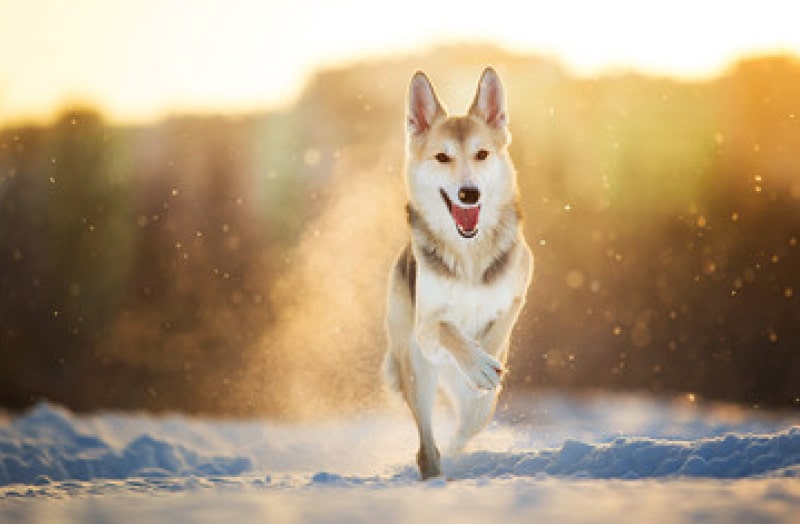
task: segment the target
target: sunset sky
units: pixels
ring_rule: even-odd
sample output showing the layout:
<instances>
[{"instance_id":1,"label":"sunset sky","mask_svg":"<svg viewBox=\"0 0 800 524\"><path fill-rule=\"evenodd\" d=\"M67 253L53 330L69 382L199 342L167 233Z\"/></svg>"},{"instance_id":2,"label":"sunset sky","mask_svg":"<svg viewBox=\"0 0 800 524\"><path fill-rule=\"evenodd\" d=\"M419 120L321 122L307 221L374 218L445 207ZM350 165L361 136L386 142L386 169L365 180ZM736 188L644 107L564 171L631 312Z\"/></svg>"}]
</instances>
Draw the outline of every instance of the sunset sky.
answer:
<instances>
[{"instance_id":1,"label":"sunset sky","mask_svg":"<svg viewBox=\"0 0 800 524\"><path fill-rule=\"evenodd\" d=\"M149 121L178 111L238 112L290 104L312 72L321 67L399 53L414 53L436 44L458 42L489 43L513 50L555 56L577 74L591 74L621 68L685 77L703 77L718 73L737 57L762 53L800 53L799 7L792 1L728 2L677 0L656 3L615 0L597 2L562 0L549 2L489 1L438 2L411 0L395 3L358 0L323 1L293 0L286 2L246 0L204 1L166 0L0 0L0 123L24 120L46 121L57 110L71 103L87 103L99 108L112 120L126 122Z\"/></svg>"}]
</instances>

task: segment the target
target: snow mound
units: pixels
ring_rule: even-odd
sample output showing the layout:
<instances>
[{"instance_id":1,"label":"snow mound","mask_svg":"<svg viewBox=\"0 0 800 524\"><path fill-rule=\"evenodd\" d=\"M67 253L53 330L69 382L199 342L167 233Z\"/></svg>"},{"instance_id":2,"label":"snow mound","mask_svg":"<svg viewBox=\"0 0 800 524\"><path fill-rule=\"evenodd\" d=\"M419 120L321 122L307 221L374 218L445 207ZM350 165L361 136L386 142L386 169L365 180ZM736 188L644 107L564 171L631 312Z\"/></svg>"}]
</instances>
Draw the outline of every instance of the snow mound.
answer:
<instances>
[{"instance_id":1,"label":"snow mound","mask_svg":"<svg viewBox=\"0 0 800 524\"><path fill-rule=\"evenodd\" d=\"M0 427L0 486L13 483L44 484L59 480L123 479L130 477L166 477L200 475L239 475L252 467L250 458L233 456L207 456L180 444L143 434L118 449L100 435L88 434L79 430L73 416L64 410L46 403L41 403L25 415L15 420L7 428Z\"/></svg>"},{"instance_id":2,"label":"snow mound","mask_svg":"<svg viewBox=\"0 0 800 524\"><path fill-rule=\"evenodd\" d=\"M406 411L377 410L358 417L303 424L289 424L270 421L222 421L181 416L160 417L144 414L110 414L78 415L44 402L18 418L0 419L0 487L15 484L46 487L42 492L70 490L81 483L120 480L156 489L172 490L222 484L253 487L342 486L401 486L419 483L414 458L417 443L413 424ZM481 482L491 480L559 478L578 479L649 479L674 478L741 479L759 477L800 477L800 427L796 418L781 419L758 416L739 408L720 410L691 407L667 401L635 397L606 397L578 401L556 396L526 399L498 414L497 420L478 436L465 453L444 456L443 468L447 478ZM443 416L441 432L448 433L448 420Z\"/></svg>"},{"instance_id":3,"label":"snow mound","mask_svg":"<svg viewBox=\"0 0 800 524\"><path fill-rule=\"evenodd\" d=\"M758 476L797 476L800 464L800 428L796 428L765 435L748 435L730 434L720 437L687 442L621 437L608 444L593 444L567 439L559 449L519 453L478 451L452 458L444 466L450 475L456 478L497 477L533 477L545 475L606 479L614 478L625 479L659 478L680 476L714 478L742 478Z\"/></svg>"},{"instance_id":4,"label":"snow mound","mask_svg":"<svg viewBox=\"0 0 800 524\"><path fill-rule=\"evenodd\" d=\"M385 406L355 416L292 424L267 420L244 421L123 413L80 415L43 403L19 417L0 413L0 522L123 523L156 522L184 523L251 522L435 522L443 517L459 522L639 522L660 523L689 522L797 522L800 507L800 420L795 413L772 414L740 407L634 395L599 395L581 398L542 394L533 396L506 395L494 421L460 455L444 455L444 477L420 482L414 462L417 434L405 405ZM443 451L456 423L445 415L437 417L437 437Z\"/></svg>"}]
</instances>

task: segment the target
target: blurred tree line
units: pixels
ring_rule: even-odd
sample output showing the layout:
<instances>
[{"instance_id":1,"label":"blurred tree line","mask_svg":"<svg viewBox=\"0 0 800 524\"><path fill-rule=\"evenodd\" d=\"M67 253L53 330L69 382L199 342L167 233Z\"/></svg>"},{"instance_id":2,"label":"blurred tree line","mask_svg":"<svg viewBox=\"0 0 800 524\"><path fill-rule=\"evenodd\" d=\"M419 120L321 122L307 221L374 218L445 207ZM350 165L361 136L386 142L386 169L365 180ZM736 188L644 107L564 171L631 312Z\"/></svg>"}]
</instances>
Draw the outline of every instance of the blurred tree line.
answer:
<instances>
[{"instance_id":1,"label":"blurred tree line","mask_svg":"<svg viewBox=\"0 0 800 524\"><path fill-rule=\"evenodd\" d=\"M483 65L493 63L507 84L513 138L512 153L520 175L526 232L536 258L536 277L512 347L509 391L530 388L643 390L661 393L691 392L702 397L773 407L800 406L800 62L787 56L744 59L715 80L687 82L622 73L576 79L552 60L464 46L437 49L428 54L321 71L290 110L240 117L177 117L145 127L109 124L92 108L68 108L51 126L11 125L0 132L0 405L17 409L45 397L79 409L107 408L173 410L234 415L292 415L278 397L292 387L291 368L258 363L293 359L295 350L270 341L282 308L274 290L297 260L293 251L311 223L344 189L332 190L333 176L345 156L349 166L381 172L376 188L402 181L403 106L408 78L419 67L429 72L443 100L462 99L455 112L465 109ZM374 397L384 342L379 335L352 339L364 379L339 381L329 400L333 404ZM365 333L381 333L383 302L363 322ZM390 264L394 251L383 249L362 264ZM349 373L344 363L312 373L333 375ZM382 291L383 278L369 284Z\"/></svg>"}]
</instances>

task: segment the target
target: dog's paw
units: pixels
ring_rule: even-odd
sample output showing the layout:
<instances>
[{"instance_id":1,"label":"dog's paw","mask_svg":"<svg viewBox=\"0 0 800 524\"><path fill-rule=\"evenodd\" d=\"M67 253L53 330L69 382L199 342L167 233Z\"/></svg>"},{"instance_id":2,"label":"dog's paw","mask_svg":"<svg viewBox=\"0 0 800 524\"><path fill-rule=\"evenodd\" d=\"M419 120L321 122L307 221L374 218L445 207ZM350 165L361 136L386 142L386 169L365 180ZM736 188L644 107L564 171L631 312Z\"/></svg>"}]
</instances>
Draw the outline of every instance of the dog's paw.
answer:
<instances>
[{"instance_id":1,"label":"dog's paw","mask_svg":"<svg viewBox=\"0 0 800 524\"><path fill-rule=\"evenodd\" d=\"M462 370L470 382L479 389L490 390L496 389L499 386L505 371L502 363L492 356L487 353L476 344L471 353L469 360L462 365Z\"/></svg>"}]
</instances>

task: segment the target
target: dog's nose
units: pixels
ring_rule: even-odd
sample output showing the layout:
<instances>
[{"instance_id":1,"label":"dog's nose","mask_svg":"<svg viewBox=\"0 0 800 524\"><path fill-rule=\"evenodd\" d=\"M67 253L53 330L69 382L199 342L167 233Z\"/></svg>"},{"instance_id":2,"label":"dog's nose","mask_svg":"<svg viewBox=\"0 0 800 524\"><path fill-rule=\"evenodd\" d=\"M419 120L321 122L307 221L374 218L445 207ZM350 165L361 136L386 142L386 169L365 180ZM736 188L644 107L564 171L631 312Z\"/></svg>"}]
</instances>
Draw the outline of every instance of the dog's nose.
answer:
<instances>
[{"instance_id":1,"label":"dog's nose","mask_svg":"<svg viewBox=\"0 0 800 524\"><path fill-rule=\"evenodd\" d=\"M461 187L458 193L458 197L460 201L464 204L469 205L474 205L479 201L480 197L480 192L478 188L472 187Z\"/></svg>"}]
</instances>

